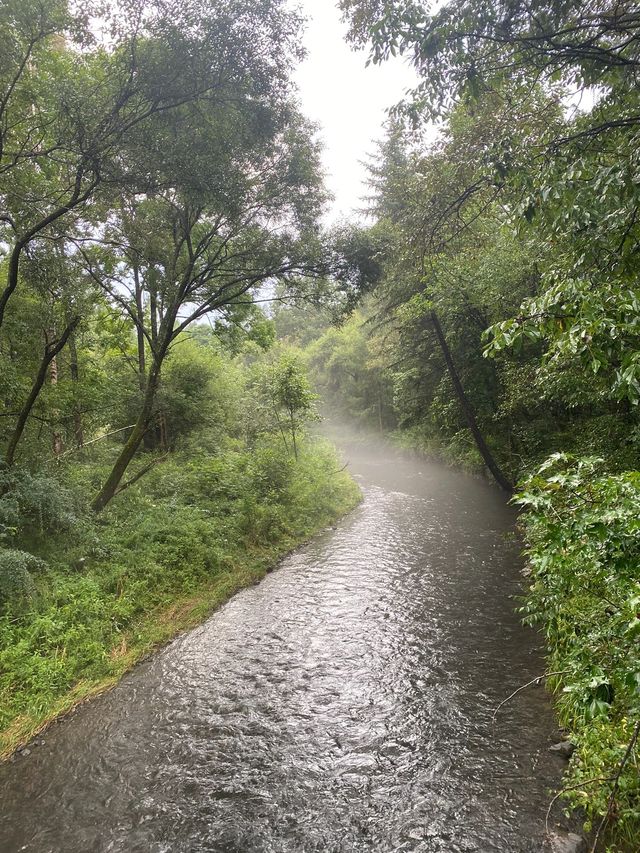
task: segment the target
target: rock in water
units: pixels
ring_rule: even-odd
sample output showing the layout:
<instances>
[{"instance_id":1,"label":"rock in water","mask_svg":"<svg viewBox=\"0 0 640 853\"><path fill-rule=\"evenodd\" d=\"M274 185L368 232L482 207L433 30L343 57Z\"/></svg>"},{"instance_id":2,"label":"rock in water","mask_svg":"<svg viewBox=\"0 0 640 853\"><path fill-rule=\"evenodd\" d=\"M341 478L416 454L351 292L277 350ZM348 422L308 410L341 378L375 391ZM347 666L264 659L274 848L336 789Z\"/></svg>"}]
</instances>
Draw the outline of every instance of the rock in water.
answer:
<instances>
[{"instance_id":1,"label":"rock in water","mask_svg":"<svg viewBox=\"0 0 640 853\"><path fill-rule=\"evenodd\" d=\"M587 853L587 846L583 837L573 833L553 833L550 838L550 849L551 853Z\"/></svg>"},{"instance_id":2,"label":"rock in water","mask_svg":"<svg viewBox=\"0 0 640 853\"><path fill-rule=\"evenodd\" d=\"M565 741L552 745L549 749L549 751L556 753L569 760L575 750L575 745L569 741Z\"/></svg>"}]
</instances>

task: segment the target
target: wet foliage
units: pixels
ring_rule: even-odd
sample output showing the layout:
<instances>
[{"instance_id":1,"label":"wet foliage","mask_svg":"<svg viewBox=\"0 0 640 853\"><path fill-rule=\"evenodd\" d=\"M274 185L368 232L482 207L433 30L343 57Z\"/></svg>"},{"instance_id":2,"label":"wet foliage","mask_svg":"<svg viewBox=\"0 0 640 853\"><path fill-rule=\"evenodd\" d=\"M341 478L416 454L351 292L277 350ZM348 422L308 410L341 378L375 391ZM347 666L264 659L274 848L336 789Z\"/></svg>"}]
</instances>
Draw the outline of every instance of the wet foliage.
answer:
<instances>
[{"instance_id":1,"label":"wet foliage","mask_svg":"<svg viewBox=\"0 0 640 853\"><path fill-rule=\"evenodd\" d=\"M548 642L550 671L562 674L555 677L561 719L576 747L567 777L567 801L586 810L589 828L599 825L600 818L612 809L619 835L632 837L640 822L640 775L635 757L626 755L640 712L640 581L637 570L640 559L640 473L634 472L617 475L608 474L602 459L577 459L557 453L523 484L516 502L527 510L523 520L532 583L523 609L527 622L541 626ZM615 802L609 802L615 787Z\"/></svg>"}]
</instances>

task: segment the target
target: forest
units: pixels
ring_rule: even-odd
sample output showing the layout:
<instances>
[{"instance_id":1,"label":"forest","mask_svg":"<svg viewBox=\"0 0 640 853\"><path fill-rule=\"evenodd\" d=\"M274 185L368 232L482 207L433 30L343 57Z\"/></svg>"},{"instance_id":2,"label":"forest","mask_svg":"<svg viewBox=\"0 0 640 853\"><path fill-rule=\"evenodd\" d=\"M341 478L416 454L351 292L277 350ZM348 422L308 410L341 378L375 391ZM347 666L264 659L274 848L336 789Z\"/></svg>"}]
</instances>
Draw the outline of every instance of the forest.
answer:
<instances>
[{"instance_id":1,"label":"forest","mask_svg":"<svg viewBox=\"0 0 640 853\"><path fill-rule=\"evenodd\" d=\"M75 6L62 0L2 0L0 20L0 750L6 758L51 720L112 684L150 650L203 619L240 587L257 582L284 554L359 504L360 490L316 426L325 417L378 433L397 446L490 479L518 509L526 563L519 616L542 634L546 652L545 680L561 724L575 748L563 781L562 802L580 815L593 850L635 850L640 836L640 261L640 12L634 2L599 0L451 0L430 10L418 0L340 0L351 43L375 66L401 55L415 68L418 83L392 110L368 164L369 188L361 220L328 228L318 129L305 117L291 75L301 59L302 16L281 0L136 0Z\"/></svg>"}]
</instances>

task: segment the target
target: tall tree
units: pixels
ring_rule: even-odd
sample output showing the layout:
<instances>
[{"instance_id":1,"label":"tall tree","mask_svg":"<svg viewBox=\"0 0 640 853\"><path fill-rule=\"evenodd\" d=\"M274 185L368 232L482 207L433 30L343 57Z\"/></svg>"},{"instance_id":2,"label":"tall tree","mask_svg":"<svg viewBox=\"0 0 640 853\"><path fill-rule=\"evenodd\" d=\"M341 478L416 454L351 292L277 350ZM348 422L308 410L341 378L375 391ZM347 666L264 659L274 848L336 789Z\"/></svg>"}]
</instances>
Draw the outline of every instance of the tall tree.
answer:
<instances>
[{"instance_id":1,"label":"tall tree","mask_svg":"<svg viewBox=\"0 0 640 853\"><path fill-rule=\"evenodd\" d=\"M208 134L209 123L225 125L243 97L252 98L254 122L268 122L277 105L287 99L289 66L299 54L298 17L284 9L280 0L264 0L259 9L245 0L222 4L214 0L202 0L189 4L160 0L145 0L70 10L61 1L9 3L2 6L5 55L0 63L0 236L5 262L1 268L6 277L4 287L0 287L0 334L10 305L25 278L24 259L38 254L51 241L69 246L97 236L111 217L117 193L169 191L176 183L177 157L172 162L169 146L175 146L185 159L190 139ZM203 179L193 170L194 193ZM219 169L220 194L228 188ZM47 343L42 358L47 359L50 347Z\"/></svg>"},{"instance_id":2,"label":"tall tree","mask_svg":"<svg viewBox=\"0 0 640 853\"><path fill-rule=\"evenodd\" d=\"M315 275L320 259L315 221L324 199L318 164L318 152L310 129L288 98L286 79L284 93L275 80L271 90L254 91L252 81L244 99L237 90L234 104L198 111L199 123L190 123L189 145L170 149L155 159L147 193L123 216L114 216L102 240L76 240L77 258L116 309L131 321L144 341L146 373L142 403L134 428L92 506L100 511L119 490L123 476L153 421L163 362L177 337L198 319L252 301L257 290L268 281L296 281L300 275ZM175 135L185 127L175 128L169 118L159 126L163 135ZM129 154L133 162L144 154L133 141Z\"/></svg>"},{"instance_id":3,"label":"tall tree","mask_svg":"<svg viewBox=\"0 0 640 853\"><path fill-rule=\"evenodd\" d=\"M268 87L270 73L281 76L283 72L270 58L266 49L290 52L296 17L283 13L279 0L264 0L260 28L254 4L239 0L222 5L214 0L202 0L188 5L170 0L139 0L71 13L61 1L11 3L3 5L5 59L0 69L0 219L8 260L5 286L0 293L0 328L8 304L19 283L21 257L33 241L71 227L102 186L130 182L131 176L122 172L121 148L132 132L151 134L152 119L190 103L230 101L235 86L239 91L249 75L257 86Z\"/></svg>"},{"instance_id":4,"label":"tall tree","mask_svg":"<svg viewBox=\"0 0 640 853\"><path fill-rule=\"evenodd\" d=\"M546 363L564 371L576 358L595 375L603 371L610 377L610 397L636 403L640 396L640 368L638 326L637 254L640 247L640 185L637 180L640 152L640 16L635 3L600 0L483 3L475 0L451 0L431 13L423 4L408 0L343 0L341 5L352 26L352 39L372 44L372 59L377 63L393 52L409 54L422 80L405 109L416 120L447 117L456 103L476 104L518 85L522 90L556 92L556 101L565 109L532 135L523 131L515 115L511 126L497 133L489 157L493 171L482 178L511 188L510 211L525 240L531 238L559 248L541 269L540 295L523 303L516 316L495 329L494 352L527 339L546 343ZM573 108L579 93L585 94L586 108ZM472 183L459 197L465 202L474 188Z\"/></svg>"}]
</instances>

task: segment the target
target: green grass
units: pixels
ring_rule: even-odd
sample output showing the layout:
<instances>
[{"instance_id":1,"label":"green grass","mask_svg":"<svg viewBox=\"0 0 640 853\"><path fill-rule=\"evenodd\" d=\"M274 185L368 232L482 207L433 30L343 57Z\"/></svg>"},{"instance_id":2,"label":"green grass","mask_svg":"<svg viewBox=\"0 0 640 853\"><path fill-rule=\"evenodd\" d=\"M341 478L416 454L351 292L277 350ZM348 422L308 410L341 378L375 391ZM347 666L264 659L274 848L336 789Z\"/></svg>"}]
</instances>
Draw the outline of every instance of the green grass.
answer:
<instances>
[{"instance_id":1,"label":"green grass","mask_svg":"<svg viewBox=\"0 0 640 853\"><path fill-rule=\"evenodd\" d=\"M49 566L35 575L35 594L8 602L0 618L0 756L7 756L51 721L83 700L110 687L142 657L183 630L194 626L241 588L259 581L286 553L356 505L361 497L358 488L340 466L332 448L319 442L305 445L297 463L278 447L266 444L253 449L231 448L217 456L173 457L117 498L101 517L79 512L67 528L57 534L30 532L29 549ZM85 499L96 475L95 461L80 474L75 466L72 493Z\"/></svg>"}]
</instances>

